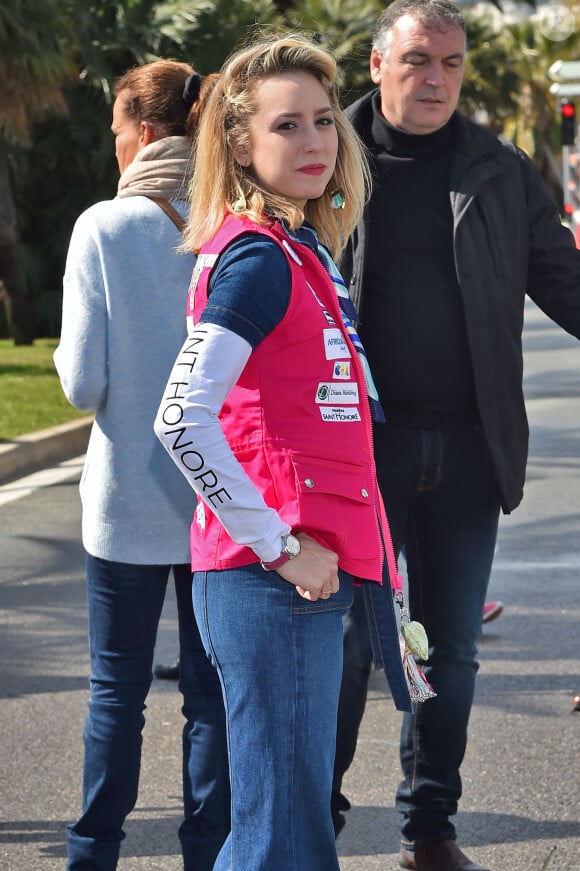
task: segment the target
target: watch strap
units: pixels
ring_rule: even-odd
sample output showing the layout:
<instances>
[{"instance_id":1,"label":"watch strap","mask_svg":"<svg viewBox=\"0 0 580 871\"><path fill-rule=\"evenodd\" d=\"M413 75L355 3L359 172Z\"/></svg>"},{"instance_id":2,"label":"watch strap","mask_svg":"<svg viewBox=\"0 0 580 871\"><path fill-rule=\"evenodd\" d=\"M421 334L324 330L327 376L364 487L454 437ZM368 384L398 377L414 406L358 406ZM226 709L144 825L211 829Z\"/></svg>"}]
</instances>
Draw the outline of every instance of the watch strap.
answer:
<instances>
[{"instance_id":1,"label":"watch strap","mask_svg":"<svg viewBox=\"0 0 580 871\"><path fill-rule=\"evenodd\" d=\"M266 571L276 570L287 562L292 558L287 552L282 552L279 557L272 561L267 562L261 561L262 568Z\"/></svg>"}]
</instances>

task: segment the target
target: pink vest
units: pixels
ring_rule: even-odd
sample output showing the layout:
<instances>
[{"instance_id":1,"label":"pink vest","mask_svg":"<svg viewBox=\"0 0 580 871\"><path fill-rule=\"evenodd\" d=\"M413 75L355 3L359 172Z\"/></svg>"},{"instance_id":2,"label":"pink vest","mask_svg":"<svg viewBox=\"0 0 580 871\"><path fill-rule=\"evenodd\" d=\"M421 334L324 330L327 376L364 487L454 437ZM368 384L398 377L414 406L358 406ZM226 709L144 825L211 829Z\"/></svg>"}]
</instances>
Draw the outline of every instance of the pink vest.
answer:
<instances>
[{"instance_id":1,"label":"pink vest","mask_svg":"<svg viewBox=\"0 0 580 871\"><path fill-rule=\"evenodd\" d=\"M277 221L267 228L230 214L214 237L200 250L189 293L188 314L196 324L207 301L208 280L218 255L239 235L250 230L276 240L285 253L291 273L290 305L280 324L257 346L220 412L221 425L234 454L265 499L295 531L304 531L339 555L339 566L356 577L381 581L384 558L379 523L390 546L390 535L376 480L369 409L363 369L344 327L334 286L318 257L307 246L291 241ZM253 550L234 542L208 507L199 505L191 526L192 564L195 570L234 568L259 561Z\"/></svg>"}]
</instances>

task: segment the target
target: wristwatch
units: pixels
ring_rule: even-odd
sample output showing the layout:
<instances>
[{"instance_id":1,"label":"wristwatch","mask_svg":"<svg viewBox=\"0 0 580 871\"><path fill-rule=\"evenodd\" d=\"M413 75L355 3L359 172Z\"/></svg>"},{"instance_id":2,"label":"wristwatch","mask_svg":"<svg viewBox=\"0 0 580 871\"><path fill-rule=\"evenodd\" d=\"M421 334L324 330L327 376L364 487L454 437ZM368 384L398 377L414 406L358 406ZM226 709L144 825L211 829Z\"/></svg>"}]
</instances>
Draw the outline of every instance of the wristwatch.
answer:
<instances>
[{"instance_id":1,"label":"wristwatch","mask_svg":"<svg viewBox=\"0 0 580 871\"><path fill-rule=\"evenodd\" d=\"M267 571L276 570L290 560L298 556L301 551L300 541L291 533L281 536L281 541L282 547L280 556L272 561L268 562L261 561L262 568Z\"/></svg>"}]
</instances>

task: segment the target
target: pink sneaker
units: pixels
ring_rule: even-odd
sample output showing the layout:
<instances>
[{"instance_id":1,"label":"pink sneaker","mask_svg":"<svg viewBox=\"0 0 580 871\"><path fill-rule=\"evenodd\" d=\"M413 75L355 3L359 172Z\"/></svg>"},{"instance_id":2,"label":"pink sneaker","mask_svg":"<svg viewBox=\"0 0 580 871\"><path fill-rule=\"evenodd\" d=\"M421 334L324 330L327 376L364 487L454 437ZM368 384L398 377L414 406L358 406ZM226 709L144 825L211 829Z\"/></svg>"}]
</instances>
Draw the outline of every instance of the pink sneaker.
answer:
<instances>
[{"instance_id":1,"label":"pink sneaker","mask_svg":"<svg viewBox=\"0 0 580 871\"><path fill-rule=\"evenodd\" d=\"M501 615L504 607L502 601L491 601L485 603L483 609L483 616L482 621L484 624L493 621Z\"/></svg>"}]
</instances>

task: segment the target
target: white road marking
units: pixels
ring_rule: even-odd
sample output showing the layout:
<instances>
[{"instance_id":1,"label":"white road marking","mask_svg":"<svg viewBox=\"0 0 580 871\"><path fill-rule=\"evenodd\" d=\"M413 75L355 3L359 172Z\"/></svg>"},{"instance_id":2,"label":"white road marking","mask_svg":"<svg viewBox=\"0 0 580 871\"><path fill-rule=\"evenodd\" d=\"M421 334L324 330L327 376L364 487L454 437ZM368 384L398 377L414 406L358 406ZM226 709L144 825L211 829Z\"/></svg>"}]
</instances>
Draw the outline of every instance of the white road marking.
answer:
<instances>
[{"instance_id":1,"label":"white road marking","mask_svg":"<svg viewBox=\"0 0 580 871\"><path fill-rule=\"evenodd\" d=\"M68 460L57 465L39 471L6 484L0 485L0 506L29 495L39 488L46 487L69 479L81 473L86 456L82 455Z\"/></svg>"}]
</instances>

